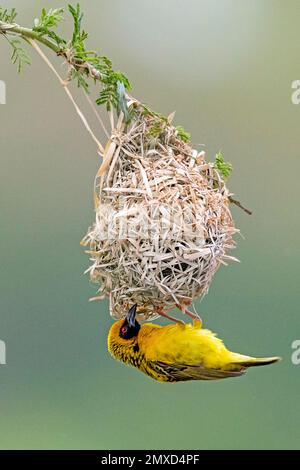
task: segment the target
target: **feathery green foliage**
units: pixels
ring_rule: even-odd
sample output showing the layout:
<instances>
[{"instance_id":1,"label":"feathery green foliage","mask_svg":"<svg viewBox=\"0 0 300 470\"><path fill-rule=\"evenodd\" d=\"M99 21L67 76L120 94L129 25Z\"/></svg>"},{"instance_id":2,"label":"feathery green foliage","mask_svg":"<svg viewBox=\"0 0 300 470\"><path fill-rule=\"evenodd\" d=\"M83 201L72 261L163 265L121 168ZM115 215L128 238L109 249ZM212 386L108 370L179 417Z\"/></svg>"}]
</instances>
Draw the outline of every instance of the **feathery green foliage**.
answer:
<instances>
[{"instance_id":1,"label":"feathery green foliage","mask_svg":"<svg viewBox=\"0 0 300 470\"><path fill-rule=\"evenodd\" d=\"M119 102L118 95L118 82L122 82L126 90L131 90L131 85L126 76L122 73L118 71L113 71L111 65L106 61L105 65L101 68L102 74L103 72L102 83L104 84L103 89L99 92L99 97L96 102L98 105L105 104L108 110L113 108L117 108Z\"/></svg>"},{"instance_id":2,"label":"feathery green foliage","mask_svg":"<svg viewBox=\"0 0 300 470\"><path fill-rule=\"evenodd\" d=\"M13 23L17 14L15 8L9 11L0 7L0 33L6 37L11 34L18 36L18 39L8 40L12 48L12 61L17 64L19 72L25 63L29 64L30 60L26 52L21 46L20 39L26 40L28 38L39 40L51 48L58 54L64 56L70 67L69 78L76 80L79 87L82 87L87 93L89 90L89 84L88 79L98 80L102 85L97 102L100 105L105 105L108 110L124 108L125 119L129 120L129 112L126 114L124 103L120 103L119 83L123 86L125 91L131 89L131 85L127 77L119 71L115 71L109 58L99 55L94 51L88 49L86 45L88 34L82 28L82 23L83 15L79 3L76 6L68 5L68 10L73 19L73 31L71 39L67 40L57 34L55 30L60 23L64 20L64 8L51 9L47 12L44 7L39 18L34 20L34 25L32 29L21 28Z\"/></svg>"},{"instance_id":3,"label":"feathery green foliage","mask_svg":"<svg viewBox=\"0 0 300 470\"><path fill-rule=\"evenodd\" d=\"M148 133L153 137L159 137L160 135L163 131L165 126L165 122L160 119L157 119L152 125L149 129Z\"/></svg>"},{"instance_id":4,"label":"feathery green foliage","mask_svg":"<svg viewBox=\"0 0 300 470\"><path fill-rule=\"evenodd\" d=\"M176 127L178 138L186 143L189 142L191 138L191 134L186 131L182 126L178 126Z\"/></svg>"},{"instance_id":5,"label":"feathery green foliage","mask_svg":"<svg viewBox=\"0 0 300 470\"><path fill-rule=\"evenodd\" d=\"M167 116L164 116L164 115L153 110L143 103L141 103L141 106L143 110L143 114L146 115L148 115L152 117L156 117L157 118L165 123L169 122Z\"/></svg>"},{"instance_id":6,"label":"feathery green foliage","mask_svg":"<svg viewBox=\"0 0 300 470\"><path fill-rule=\"evenodd\" d=\"M221 152L218 152L215 157L214 167L217 169L224 178L228 178L229 177L231 173L233 168L231 164L231 163L225 161Z\"/></svg>"},{"instance_id":7,"label":"feathery green foliage","mask_svg":"<svg viewBox=\"0 0 300 470\"><path fill-rule=\"evenodd\" d=\"M20 46L21 42L19 39L13 39L9 40L7 37L7 39L10 44L12 48L12 52L11 59L13 64L16 64L18 72L20 74L25 64L30 65L31 63L30 58L27 53L25 49L24 49Z\"/></svg>"},{"instance_id":8,"label":"feathery green foliage","mask_svg":"<svg viewBox=\"0 0 300 470\"><path fill-rule=\"evenodd\" d=\"M14 8L10 9L12 10L5 9L2 7L0 7L0 21L10 24L14 23L14 21L17 15L16 9Z\"/></svg>"},{"instance_id":9,"label":"feathery green foliage","mask_svg":"<svg viewBox=\"0 0 300 470\"><path fill-rule=\"evenodd\" d=\"M64 19L63 16L64 9L62 8L55 9L51 9L47 12L43 7L40 18L34 20L34 24L33 31L37 32L41 37L47 37L50 39L54 40L58 47L61 47L66 44L66 41L61 37L56 34L51 28L56 28L58 24Z\"/></svg>"},{"instance_id":10,"label":"feathery green foliage","mask_svg":"<svg viewBox=\"0 0 300 470\"><path fill-rule=\"evenodd\" d=\"M78 86L82 86L87 92L88 88L88 84L82 76L80 69L80 64L89 63L95 70L99 72L101 81L103 86L99 93L99 97L96 102L99 105L106 104L107 110L119 107L118 83L121 82L126 90L130 90L131 86L127 77L122 73L118 71L114 71L112 67L112 62L107 57L98 55L97 53L86 48L86 42L88 35L82 28L82 22L83 14L80 9L80 5L78 3L75 8L71 5L68 6L74 22L73 34L70 45L74 55L74 61L78 66L77 73L73 74L73 77L77 79ZM83 73L87 74L88 70L85 68Z\"/></svg>"}]
</instances>

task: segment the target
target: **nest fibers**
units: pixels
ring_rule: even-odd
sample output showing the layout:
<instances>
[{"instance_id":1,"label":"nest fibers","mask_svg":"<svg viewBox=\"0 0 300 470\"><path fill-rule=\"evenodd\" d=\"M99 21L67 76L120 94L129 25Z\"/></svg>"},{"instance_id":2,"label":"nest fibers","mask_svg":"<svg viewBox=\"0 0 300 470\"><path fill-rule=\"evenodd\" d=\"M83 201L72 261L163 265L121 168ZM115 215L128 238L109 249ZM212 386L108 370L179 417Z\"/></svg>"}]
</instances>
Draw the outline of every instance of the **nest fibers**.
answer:
<instances>
[{"instance_id":1,"label":"nest fibers","mask_svg":"<svg viewBox=\"0 0 300 470\"><path fill-rule=\"evenodd\" d=\"M89 230L82 243L90 246L91 264L88 270L91 280L100 285L98 300L109 296L111 316L121 318L133 303L137 303L139 319L148 319L157 317L161 308L168 309L189 304L196 298L202 296L207 292L213 276L220 265L233 258L226 253L235 245L232 237L236 230L229 207L229 193L221 176L211 163L205 162L205 154L192 149L190 145L179 138L178 131L171 123L171 119L166 120L139 107L133 120L125 131L122 112L117 125L106 146L104 159L95 179L95 199L96 219L94 224Z\"/></svg>"}]
</instances>

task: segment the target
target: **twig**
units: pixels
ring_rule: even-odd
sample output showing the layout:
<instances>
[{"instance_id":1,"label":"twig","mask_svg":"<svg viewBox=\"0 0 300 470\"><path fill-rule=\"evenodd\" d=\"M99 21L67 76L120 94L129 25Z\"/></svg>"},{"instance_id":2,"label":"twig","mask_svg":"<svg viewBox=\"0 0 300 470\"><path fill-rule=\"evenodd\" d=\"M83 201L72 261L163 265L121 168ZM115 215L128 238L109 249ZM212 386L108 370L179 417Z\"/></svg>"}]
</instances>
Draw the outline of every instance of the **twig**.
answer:
<instances>
[{"instance_id":1,"label":"twig","mask_svg":"<svg viewBox=\"0 0 300 470\"><path fill-rule=\"evenodd\" d=\"M62 79L52 64L44 53L38 45L35 40L28 38L28 40L32 46L37 52L53 72L56 76L60 82L69 98L75 107L76 111L83 123L88 132L98 147L98 152L102 157L104 153L104 148L91 129L86 119L73 97L67 85L67 82Z\"/></svg>"},{"instance_id":2,"label":"twig","mask_svg":"<svg viewBox=\"0 0 300 470\"><path fill-rule=\"evenodd\" d=\"M115 130L114 129L114 116L113 111L111 108L108 113L111 127L111 131Z\"/></svg>"},{"instance_id":3,"label":"twig","mask_svg":"<svg viewBox=\"0 0 300 470\"><path fill-rule=\"evenodd\" d=\"M12 24L10 25L0 21L0 31L4 34L8 33L9 34L16 33L14 34L21 35L25 40L25 38L38 41L54 51L57 55L61 52L60 48L51 41L44 37L40 35L36 32L29 28L22 27L16 24Z\"/></svg>"},{"instance_id":4,"label":"twig","mask_svg":"<svg viewBox=\"0 0 300 470\"><path fill-rule=\"evenodd\" d=\"M62 56L72 65L76 68L80 68L81 70L85 70L93 79L101 81L102 77L101 72L94 67L91 63L87 61L80 63L70 61L70 59L65 51L59 47L52 41L42 36L38 33L29 28L23 27L17 24L7 24L1 21L0 22L0 31L3 35L7 34L11 34L15 35L20 36L24 39L33 40L37 41L43 44L49 48L57 54L57 55Z\"/></svg>"},{"instance_id":5,"label":"twig","mask_svg":"<svg viewBox=\"0 0 300 470\"><path fill-rule=\"evenodd\" d=\"M86 98L92 109L103 130L107 138L110 138L110 136L107 130L101 117L93 103L89 96L87 92L85 90L84 94L85 93Z\"/></svg>"},{"instance_id":6,"label":"twig","mask_svg":"<svg viewBox=\"0 0 300 470\"><path fill-rule=\"evenodd\" d=\"M252 215L252 211L251 211L243 206L239 201L235 199L230 196L228 197L229 201L237 206L241 209L246 213L249 215Z\"/></svg>"}]
</instances>

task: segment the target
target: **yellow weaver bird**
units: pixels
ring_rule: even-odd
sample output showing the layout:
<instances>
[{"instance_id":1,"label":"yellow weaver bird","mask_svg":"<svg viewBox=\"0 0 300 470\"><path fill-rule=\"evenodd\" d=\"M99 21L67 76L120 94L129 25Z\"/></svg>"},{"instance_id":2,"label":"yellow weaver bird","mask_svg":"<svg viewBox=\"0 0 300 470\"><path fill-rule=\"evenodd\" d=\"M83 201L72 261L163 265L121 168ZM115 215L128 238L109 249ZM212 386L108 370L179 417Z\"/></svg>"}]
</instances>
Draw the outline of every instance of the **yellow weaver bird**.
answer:
<instances>
[{"instance_id":1,"label":"yellow weaver bird","mask_svg":"<svg viewBox=\"0 0 300 470\"><path fill-rule=\"evenodd\" d=\"M166 382L176 382L192 380L213 380L240 376L250 367L270 364L280 361L279 357L256 358L231 352L226 348L221 339L217 338L215 334L209 330L201 328L201 322L196 321L192 324L172 324L164 326L148 323L141 325L135 320L137 305L133 305L128 312L126 318L115 322L110 329L108 337L108 350L114 358L135 367L157 381Z\"/></svg>"}]
</instances>

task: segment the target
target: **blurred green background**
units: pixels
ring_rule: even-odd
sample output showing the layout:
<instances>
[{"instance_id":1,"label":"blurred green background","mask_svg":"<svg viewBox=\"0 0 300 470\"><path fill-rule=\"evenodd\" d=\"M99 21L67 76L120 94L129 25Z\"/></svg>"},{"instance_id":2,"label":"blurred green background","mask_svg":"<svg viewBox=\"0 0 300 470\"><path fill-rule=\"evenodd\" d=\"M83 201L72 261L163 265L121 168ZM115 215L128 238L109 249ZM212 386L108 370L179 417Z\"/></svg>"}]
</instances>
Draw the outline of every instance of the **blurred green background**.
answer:
<instances>
[{"instance_id":1,"label":"blurred green background","mask_svg":"<svg viewBox=\"0 0 300 470\"><path fill-rule=\"evenodd\" d=\"M220 268L207 296L196 305L207 325L218 333L232 350L255 355L281 355L284 360L279 365L250 371L245 377L219 382L203 382L172 385L155 383L137 371L114 361L107 353L106 336L113 319L109 318L107 302L88 303L88 297L95 295L96 289L83 274L89 260L78 243L93 219L92 184L99 162L94 146L57 81L32 50L32 65L19 77L10 62L10 51L5 40L0 40L0 78L7 84L7 105L0 105L1 173L0 200L1 226L0 337L7 345L7 366L0 366L0 447L4 449L23 448L118 449L233 449L300 448L300 367L291 363L291 341L300 339L299 292L299 156L300 107L291 103L291 82L300 78L300 2L296 0L163 0L82 0L86 28L90 33L90 46L112 58L115 66L128 74L134 84L134 95L165 114L177 110L176 122L191 131L194 145L203 144L210 159L219 149L235 167L229 186L242 202L254 211L251 217L233 207L234 218L245 239L239 238L236 253L242 262ZM16 6L19 11L19 23L30 26L42 7L67 6L65 1L2 1L3 6ZM61 60L52 58L59 68Z\"/></svg>"}]
</instances>

